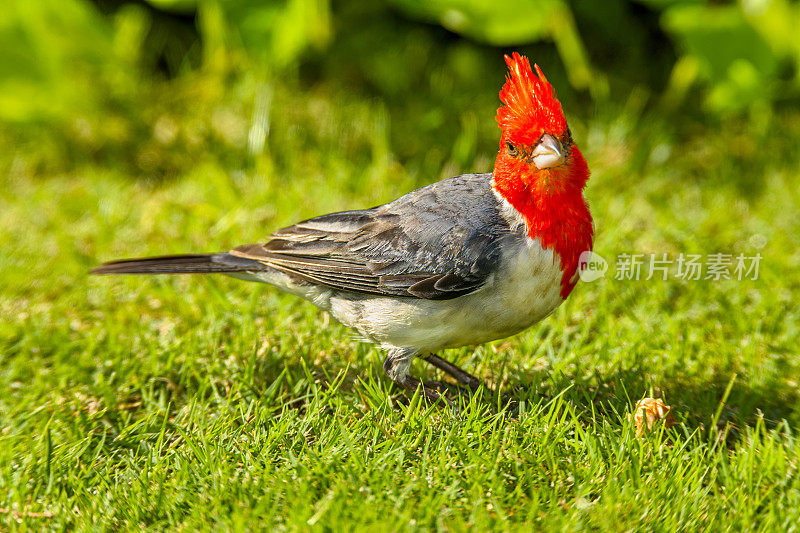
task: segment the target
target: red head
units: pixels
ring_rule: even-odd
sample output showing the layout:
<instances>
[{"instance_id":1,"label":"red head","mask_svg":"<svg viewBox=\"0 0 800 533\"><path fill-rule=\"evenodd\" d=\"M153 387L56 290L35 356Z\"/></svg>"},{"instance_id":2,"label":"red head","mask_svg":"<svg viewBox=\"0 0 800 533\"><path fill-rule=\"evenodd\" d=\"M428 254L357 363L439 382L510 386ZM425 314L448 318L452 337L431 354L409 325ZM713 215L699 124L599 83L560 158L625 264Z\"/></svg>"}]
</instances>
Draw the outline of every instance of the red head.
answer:
<instances>
[{"instance_id":1,"label":"red head","mask_svg":"<svg viewBox=\"0 0 800 533\"><path fill-rule=\"evenodd\" d=\"M496 119L502 131L499 150L493 173L494 189L519 212L525 222L530 238L539 240L542 246L553 251L560 261L564 274L562 280L562 295L565 299L575 284L573 275L577 269L579 253L592 248L592 220L582 192L589 175L585 160L573 141L560 104L553 89L539 67L535 65L536 75L531 69L528 59L515 53L511 57L504 56L510 72L499 96L504 105L498 109Z\"/></svg>"}]
</instances>

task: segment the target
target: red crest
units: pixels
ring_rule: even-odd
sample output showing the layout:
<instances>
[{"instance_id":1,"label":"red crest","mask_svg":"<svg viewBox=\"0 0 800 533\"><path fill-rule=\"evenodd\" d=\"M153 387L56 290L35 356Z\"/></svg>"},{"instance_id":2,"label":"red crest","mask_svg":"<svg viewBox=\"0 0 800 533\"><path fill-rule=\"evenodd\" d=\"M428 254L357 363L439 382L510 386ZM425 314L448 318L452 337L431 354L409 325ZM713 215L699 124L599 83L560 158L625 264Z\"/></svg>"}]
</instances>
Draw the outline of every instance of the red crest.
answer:
<instances>
[{"instance_id":1,"label":"red crest","mask_svg":"<svg viewBox=\"0 0 800 533\"><path fill-rule=\"evenodd\" d=\"M504 138L510 138L514 143L529 144L535 143L544 132L559 137L567 128L565 117L554 90L542 72L538 65L534 65L536 74L531 70L529 60L515 52L511 57L505 55L505 60L509 68L509 73L499 95L504 105L498 108L496 119L500 127L504 132Z\"/></svg>"}]
</instances>

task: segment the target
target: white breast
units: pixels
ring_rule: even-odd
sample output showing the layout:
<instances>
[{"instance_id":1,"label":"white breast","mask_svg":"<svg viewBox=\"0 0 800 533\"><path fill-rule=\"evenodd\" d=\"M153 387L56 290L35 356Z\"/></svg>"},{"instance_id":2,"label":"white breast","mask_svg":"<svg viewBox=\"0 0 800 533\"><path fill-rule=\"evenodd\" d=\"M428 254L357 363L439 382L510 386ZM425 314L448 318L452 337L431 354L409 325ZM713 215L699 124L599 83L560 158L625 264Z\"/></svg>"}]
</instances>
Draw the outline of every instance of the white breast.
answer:
<instances>
[{"instance_id":1,"label":"white breast","mask_svg":"<svg viewBox=\"0 0 800 533\"><path fill-rule=\"evenodd\" d=\"M248 278L273 284L282 289L307 299L319 307L328 310L340 322L355 329L367 339L388 346L412 348L420 352L433 351L443 348L477 344L513 335L540 321L555 310L563 301L560 293L562 274L560 261L552 250L543 249L540 241L526 237L505 251L496 271L480 289L470 294L449 300L428 300L413 298L396 298L336 292L324 287L297 283L284 274L277 272L249 273ZM521 215L498 194L503 215L509 222L513 232L525 225Z\"/></svg>"},{"instance_id":2,"label":"white breast","mask_svg":"<svg viewBox=\"0 0 800 533\"><path fill-rule=\"evenodd\" d=\"M327 307L335 317L343 323L358 330L366 338L385 345L416 348L420 351L432 351L442 348L476 344L513 335L546 317L561 304L560 286L562 274L559 261L550 250L544 250L538 240L526 239L524 246L508 251L498 267L498 271L476 292L450 300L426 300L411 298L399 298L331 295Z\"/></svg>"}]
</instances>

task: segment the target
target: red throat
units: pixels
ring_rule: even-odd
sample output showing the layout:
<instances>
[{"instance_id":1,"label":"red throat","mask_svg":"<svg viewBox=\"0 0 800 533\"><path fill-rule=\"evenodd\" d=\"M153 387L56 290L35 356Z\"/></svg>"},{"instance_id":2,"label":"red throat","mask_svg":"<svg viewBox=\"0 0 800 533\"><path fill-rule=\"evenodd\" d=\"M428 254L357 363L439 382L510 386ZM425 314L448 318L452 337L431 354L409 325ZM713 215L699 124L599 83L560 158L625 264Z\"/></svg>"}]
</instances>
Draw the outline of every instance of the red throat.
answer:
<instances>
[{"instance_id":1,"label":"red throat","mask_svg":"<svg viewBox=\"0 0 800 533\"><path fill-rule=\"evenodd\" d=\"M543 248L552 250L559 259L562 272L560 295L566 300L577 282L576 272L581 253L593 248L593 227L591 215L582 193L583 186L588 178L589 173L585 160L577 147L573 146L567 157L567 164L553 169L539 170L508 156L502 148L497 158L493 174L493 187L523 218L530 238L539 241Z\"/></svg>"},{"instance_id":2,"label":"red throat","mask_svg":"<svg viewBox=\"0 0 800 533\"><path fill-rule=\"evenodd\" d=\"M523 217L529 237L539 241L543 248L552 250L559 259L562 271L561 296L565 299L576 284L580 253L592 249L593 228L591 216L582 192L589 174L585 159L572 141L561 106L552 87L536 64L534 73L527 58L515 53L511 57L505 56L510 72L499 96L504 105L498 109L496 119L502 131L500 146L493 173L493 187ZM556 138L565 151L563 164L549 168L537 168L529 155L545 133Z\"/></svg>"},{"instance_id":3,"label":"red throat","mask_svg":"<svg viewBox=\"0 0 800 533\"><path fill-rule=\"evenodd\" d=\"M516 53L505 57L509 72L499 96L503 104L497 111L497 123L503 131L492 178L494 188L522 217L531 239L538 240L544 249L551 250L561 263L561 298L567 298L578 280L576 274L581 253L592 248L592 218L583 196L583 188L589 176L589 170L578 147L574 145L558 98L537 64L535 75L528 59ZM537 167L533 153L546 134L558 145L564 160L553 166Z\"/></svg>"}]
</instances>

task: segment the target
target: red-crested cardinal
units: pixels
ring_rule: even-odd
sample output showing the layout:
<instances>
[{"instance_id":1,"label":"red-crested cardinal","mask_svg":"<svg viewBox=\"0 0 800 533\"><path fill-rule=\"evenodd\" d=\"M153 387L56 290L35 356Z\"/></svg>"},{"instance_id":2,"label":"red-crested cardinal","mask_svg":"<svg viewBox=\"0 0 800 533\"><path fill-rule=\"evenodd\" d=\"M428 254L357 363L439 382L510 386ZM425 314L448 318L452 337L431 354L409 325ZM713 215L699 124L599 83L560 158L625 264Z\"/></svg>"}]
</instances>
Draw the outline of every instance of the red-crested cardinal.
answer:
<instances>
[{"instance_id":1,"label":"red-crested cardinal","mask_svg":"<svg viewBox=\"0 0 800 533\"><path fill-rule=\"evenodd\" d=\"M559 101L537 64L533 73L528 59L516 53L505 59L510 71L499 95L502 104L495 117L502 131L493 173L461 175L417 189L389 203L371 209L331 213L274 232L266 243L245 245L223 253L183 255L124 260L107 263L92 270L96 274L222 273L247 280L267 283L306 299L388 351L382 368L394 383L414 391L422 383L408 374L412 359L418 355L475 391L480 383L475 377L434 354L440 349L481 343L513 335L548 316L567 298L579 278L579 256L592 248L593 223L583 192L590 171L572 137ZM422 385L425 396L433 402L441 397L436 388Z\"/></svg>"}]
</instances>

